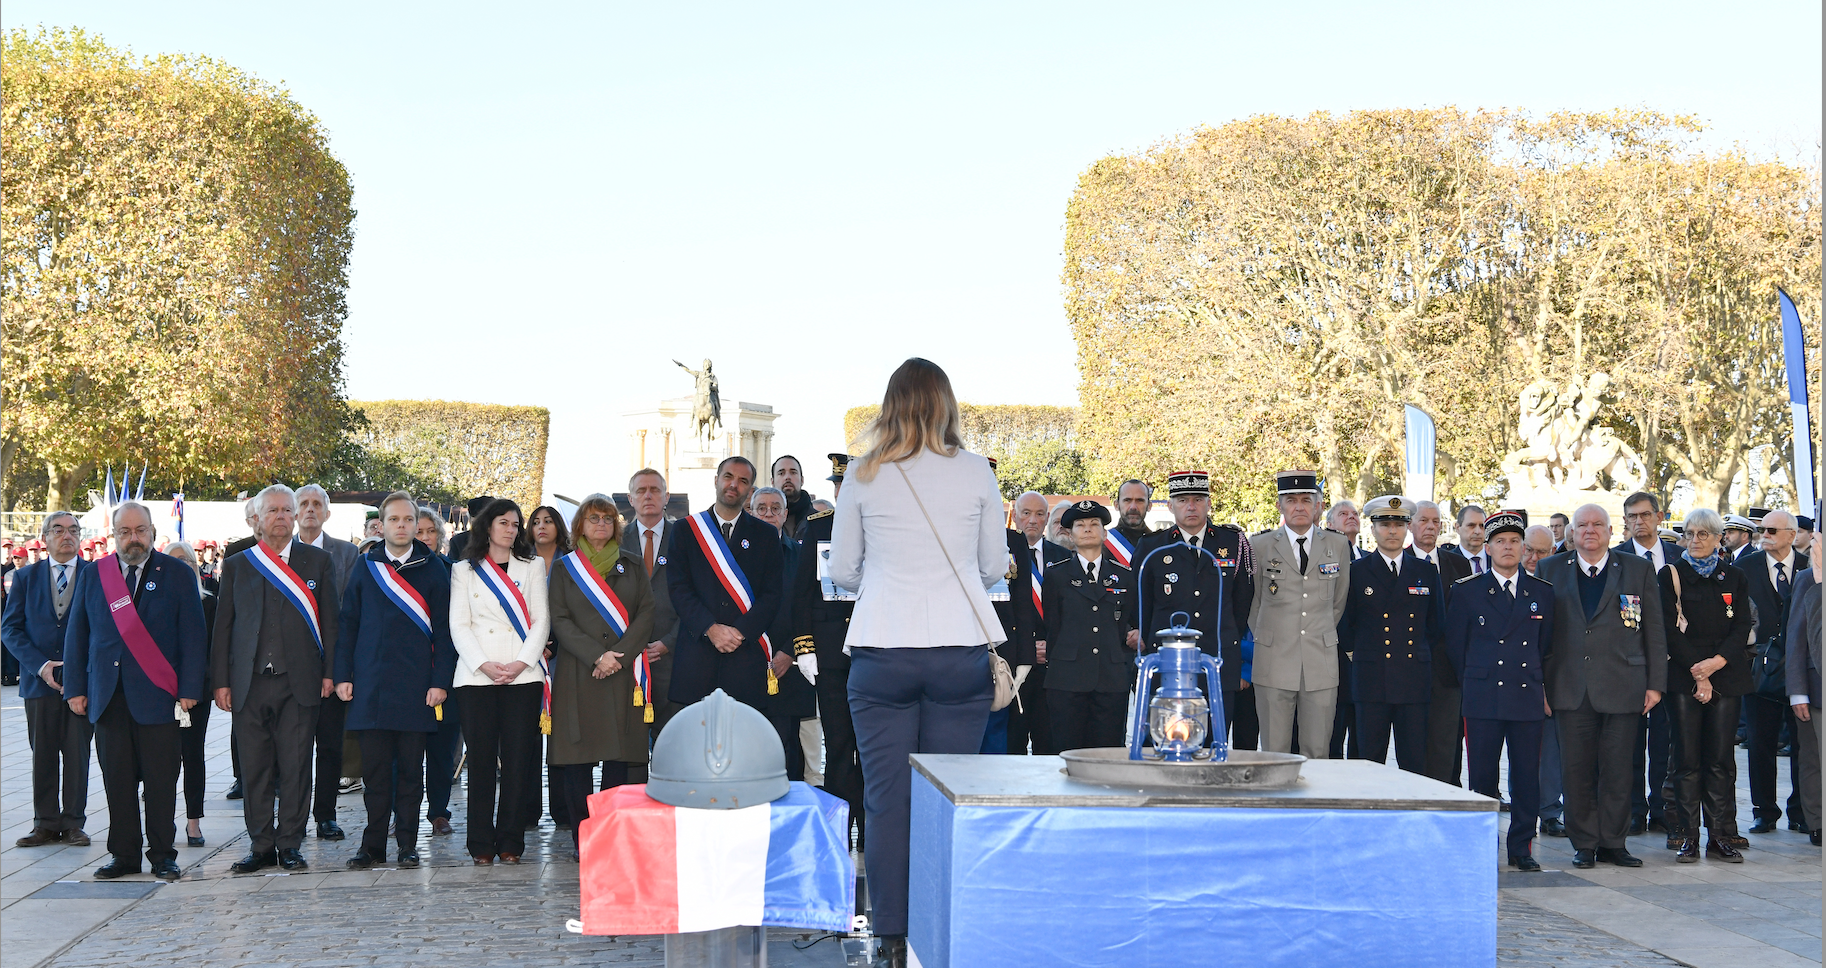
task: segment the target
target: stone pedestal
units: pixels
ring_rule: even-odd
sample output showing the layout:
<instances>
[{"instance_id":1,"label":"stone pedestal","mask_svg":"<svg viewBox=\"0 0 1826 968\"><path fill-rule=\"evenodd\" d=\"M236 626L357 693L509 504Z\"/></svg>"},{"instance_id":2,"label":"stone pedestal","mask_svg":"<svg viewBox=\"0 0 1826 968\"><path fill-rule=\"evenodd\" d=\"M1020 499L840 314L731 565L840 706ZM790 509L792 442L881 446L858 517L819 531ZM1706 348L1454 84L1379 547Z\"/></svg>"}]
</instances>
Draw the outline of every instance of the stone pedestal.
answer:
<instances>
[{"instance_id":1,"label":"stone pedestal","mask_svg":"<svg viewBox=\"0 0 1826 968\"><path fill-rule=\"evenodd\" d=\"M723 425L709 441L697 436L692 420L694 399L689 395L662 400L656 408L624 413L628 429L629 471L652 467L665 475L671 494L687 496L692 510L700 510L713 502L715 469L724 458L736 455L746 457L757 466L757 485L766 482L772 460L773 422L778 418L772 406L724 398Z\"/></svg>"},{"instance_id":2,"label":"stone pedestal","mask_svg":"<svg viewBox=\"0 0 1826 968\"><path fill-rule=\"evenodd\" d=\"M1527 511L1529 524L1549 525L1550 515L1561 512L1571 518L1576 509L1586 504L1596 504L1606 509L1610 516L1613 536L1624 534L1623 503L1628 494L1616 491L1581 490L1577 491L1546 488L1518 489L1512 481L1511 489L1500 504L1503 509L1519 509Z\"/></svg>"}]
</instances>

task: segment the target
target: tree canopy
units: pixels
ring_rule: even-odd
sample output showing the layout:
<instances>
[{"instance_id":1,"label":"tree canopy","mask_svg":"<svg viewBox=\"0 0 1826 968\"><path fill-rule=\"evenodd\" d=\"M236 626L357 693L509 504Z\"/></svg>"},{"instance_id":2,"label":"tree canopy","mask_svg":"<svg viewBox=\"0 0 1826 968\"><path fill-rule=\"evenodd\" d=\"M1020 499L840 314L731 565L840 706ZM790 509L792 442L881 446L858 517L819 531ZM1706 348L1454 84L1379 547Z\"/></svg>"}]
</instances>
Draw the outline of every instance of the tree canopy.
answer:
<instances>
[{"instance_id":1,"label":"tree canopy","mask_svg":"<svg viewBox=\"0 0 1826 968\"><path fill-rule=\"evenodd\" d=\"M336 489L362 490L413 487L415 495L454 504L483 494L514 499L528 515L542 497L550 415L546 408L440 401L394 400L349 403L362 419L351 431L341 458L345 474L331 476Z\"/></svg>"},{"instance_id":2,"label":"tree canopy","mask_svg":"<svg viewBox=\"0 0 1826 968\"><path fill-rule=\"evenodd\" d=\"M1079 440L1093 484L1101 490L1132 474L1156 480L1178 465L1210 468L1220 517L1267 518L1276 467L1316 466L1334 500L1400 489L1404 402L1419 403L1438 418L1442 496L1500 496L1499 461L1519 445L1517 395L1526 384L1609 371L1614 402L1602 420L1644 455L1652 487L1667 495L1677 480L1691 481L1699 504L1718 506L1755 443L1787 444L1775 286L1784 286L1803 308L1820 304L1820 229L1816 172L1734 151L1696 151L1697 121L1642 111L1531 116L1441 108L1253 118L1172 138L1138 154L1102 158L1083 174L1067 209L1065 300L1081 373ZM1819 320L1807 321L1817 356Z\"/></svg>"},{"instance_id":3,"label":"tree canopy","mask_svg":"<svg viewBox=\"0 0 1826 968\"><path fill-rule=\"evenodd\" d=\"M0 481L15 460L39 461L46 467L48 507L63 508L103 462L147 459L178 480L295 477L316 466L350 420L341 399L341 338L354 213L348 173L331 154L321 124L283 91L210 58L134 57L82 32L13 30L0 53L0 244L6 397L0 415Z\"/></svg>"},{"instance_id":4,"label":"tree canopy","mask_svg":"<svg viewBox=\"0 0 1826 968\"><path fill-rule=\"evenodd\" d=\"M998 460L998 475L1005 495L1011 498L1029 489L1051 494L1085 493L1088 488L1084 460L1076 447L1077 408L1042 405L988 405L959 403L965 449ZM844 418L845 439L854 443L880 412L879 404L850 408Z\"/></svg>"}]
</instances>

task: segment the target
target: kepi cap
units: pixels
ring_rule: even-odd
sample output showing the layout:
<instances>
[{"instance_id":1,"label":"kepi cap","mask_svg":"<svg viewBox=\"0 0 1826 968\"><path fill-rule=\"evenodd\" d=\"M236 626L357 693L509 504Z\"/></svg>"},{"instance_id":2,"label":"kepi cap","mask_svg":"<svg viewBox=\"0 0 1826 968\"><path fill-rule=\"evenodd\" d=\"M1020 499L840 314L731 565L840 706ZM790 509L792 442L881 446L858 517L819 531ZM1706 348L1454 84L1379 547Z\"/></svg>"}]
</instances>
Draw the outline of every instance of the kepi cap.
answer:
<instances>
[{"instance_id":1,"label":"kepi cap","mask_svg":"<svg viewBox=\"0 0 1826 968\"><path fill-rule=\"evenodd\" d=\"M1277 494L1319 493L1318 476L1317 472L1309 470L1284 470L1276 474Z\"/></svg>"},{"instance_id":2,"label":"kepi cap","mask_svg":"<svg viewBox=\"0 0 1826 968\"><path fill-rule=\"evenodd\" d=\"M1171 472L1167 477L1168 493L1170 497L1185 495L1210 495L1209 472L1201 470L1182 470Z\"/></svg>"},{"instance_id":3,"label":"kepi cap","mask_svg":"<svg viewBox=\"0 0 1826 968\"><path fill-rule=\"evenodd\" d=\"M1485 520L1486 539L1493 538L1499 533L1509 532L1524 536L1527 526L1527 512L1523 510L1500 510L1488 516Z\"/></svg>"},{"instance_id":4,"label":"kepi cap","mask_svg":"<svg viewBox=\"0 0 1826 968\"><path fill-rule=\"evenodd\" d=\"M1417 509L1414 503L1398 495L1386 495L1367 502L1362 513L1373 521L1393 519L1405 521L1411 521Z\"/></svg>"}]
</instances>

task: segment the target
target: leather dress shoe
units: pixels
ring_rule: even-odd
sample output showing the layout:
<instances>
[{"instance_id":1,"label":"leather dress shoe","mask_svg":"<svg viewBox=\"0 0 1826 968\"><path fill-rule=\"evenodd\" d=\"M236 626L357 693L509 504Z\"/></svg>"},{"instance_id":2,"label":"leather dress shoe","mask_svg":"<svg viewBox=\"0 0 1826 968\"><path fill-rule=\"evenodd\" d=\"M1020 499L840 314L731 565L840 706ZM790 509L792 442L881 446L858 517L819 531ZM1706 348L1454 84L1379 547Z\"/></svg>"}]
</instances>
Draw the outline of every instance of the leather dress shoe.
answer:
<instances>
[{"instance_id":1,"label":"leather dress shoe","mask_svg":"<svg viewBox=\"0 0 1826 968\"><path fill-rule=\"evenodd\" d=\"M1686 864L1696 863L1701 855L1698 837L1689 837L1684 839L1679 846L1676 858L1677 863Z\"/></svg>"},{"instance_id":2,"label":"leather dress shoe","mask_svg":"<svg viewBox=\"0 0 1826 968\"><path fill-rule=\"evenodd\" d=\"M1683 829L1674 829L1667 832L1666 843L1666 848L1670 850L1678 850L1688 838Z\"/></svg>"},{"instance_id":3,"label":"leather dress shoe","mask_svg":"<svg viewBox=\"0 0 1826 968\"><path fill-rule=\"evenodd\" d=\"M1590 869L1595 867L1595 851L1588 849L1574 849L1574 867L1580 869Z\"/></svg>"},{"instance_id":4,"label":"leather dress shoe","mask_svg":"<svg viewBox=\"0 0 1826 968\"><path fill-rule=\"evenodd\" d=\"M1511 811L1511 805L1509 801L1503 800L1499 800L1499 812L1507 813Z\"/></svg>"},{"instance_id":5,"label":"leather dress shoe","mask_svg":"<svg viewBox=\"0 0 1826 968\"><path fill-rule=\"evenodd\" d=\"M521 855L517 854L512 854L504 853L499 855L500 862L504 864L517 865L521 863Z\"/></svg>"},{"instance_id":6,"label":"leather dress shoe","mask_svg":"<svg viewBox=\"0 0 1826 968\"><path fill-rule=\"evenodd\" d=\"M91 840L84 830L78 829L63 832L63 843L71 846L86 847L91 845Z\"/></svg>"},{"instance_id":7,"label":"leather dress shoe","mask_svg":"<svg viewBox=\"0 0 1826 968\"><path fill-rule=\"evenodd\" d=\"M174 860L165 860L152 864L151 871L152 875L162 880L173 881L180 879L182 875L182 870Z\"/></svg>"},{"instance_id":8,"label":"leather dress shoe","mask_svg":"<svg viewBox=\"0 0 1826 968\"><path fill-rule=\"evenodd\" d=\"M287 871L303 870L308 868L308 864L298 848L285 848L278 851L278 863L281 868Z\"/></svg>"},{"instance_id":9,"label":"leather dress shoe","mask_svg":"<svg viewBox=\"0 0 1826 968\"><path fill-rule=\"evenodd\" d=\"M1542 870L1541 864L1529 855L1509 855L1508 860L1509 865L1521 872L1538 872Z\"/></svg>"},{"instance_id":10,"label":"leather dress shoe","mask_svg":"<svg viewBox=\"0 0 1826 968\"><path fill-rule=\"evenodd\" d=\"M401 869L415 869L419 867L421 862L419 854L415 851L407 851L400 853L396 865Z\"/></svg>"},{"instance_id":11,"label":"leather dress shoe","mask_svg":"<svg viewBox=\"0 0 1826 968\"><path fill-rule=\"evenodd\" d=\"M472 859L474 866L492 866L494 859L494 855L474 855Z\"/></svg>"},{"instance_id":12,"label":"leather dress shoe","mask_svg":"<svg viewBox=\"0 0 1826 968\"><path fill-rule=\"evenodd\" d=\"M1748 849L1750 845L1748 838L1736 833L1714 837L1714 839L1740 850Z\"/></svg>"},{"instance_id":13,"label":"leather dress shoe","mask_svg":"<svg viewBox=\"0 0 1826 968\"><path fill-rule=\"evenodd\" d=\"M434 834L447 836L453 834L453 829L448 817L437 817L432 819L432 828Z\"/></svg>"},{"instance_id":14,"label":"leather dress shoe","mask_svg":"<svg viewBox=\"0 0 1826 968\"><path fill-rule=\"evenodd\" d=\"M1706 857L1728 863L1744 863L1744 856L1734 848L1715 840L1708 843L1706 849Z\"/></svg>"},{"instance_id":15,"label":"leather dress shoe","mask_svg":"<svg viewBox=\"0 0 1826 968\"><path fill-rule=\"evenodd\" d=\"M366 849L358 850L356 855L346 862L346 868L352 870L364 870L370 868L376 864L384 862L384 857L377 857L369 853Z\"/></svg>"},{"instance_id":16,"label":"leather dress shoe","mask_svg":"<svg viewBox=\"0 0 1826 968\"><path fill-rule=\"evenodd\" d=\"M1648 827L1646 819L1642 818L1633 818L1628 829L1627 836L1636 836L1646 833Z\"/></svg>"},{"instance_id":17,"label":"leather dress shoe","mask_svg":"<svg viewBox=\"0 0 1826 968\"><path fill-rule=\"evenodd\" d=\"M40 827L36 827L27 835L17 839L15 843L16 847L27 848L63 843L63 832Z\"/></svg>"},{"instance_id":18,"label":"leather dress shoe","mask_svg":"<svg viewBox=\"0 0 1826 968\"><path fill-rule=\"evenodd\" d=\"M1788 830L1797 832L1808 833L1809 829L1806 823L1801 819L1797 817L1791 817L1788 826Z\"/></svg>"},{"instance_id":19,"label":"leather dress shoe","mask_svg":"<svg viewBox=\"0 0 1826 968\"><path fill-rule=\"evenodd\" d=\"M1563 820L1556 818L1550 818L1542 821L1541 828L1542 833L1547 836L1562 837L1566 835L1566 830Z\"/></svg>"},{"instance_id":20,"label":"leather dress shoe","mask_svg":"<svg viewBox=\"0 0 1826 968\"><path fill-rule=\"evenodd\" d=\"M1643 866L1643 862L1632 854L1625 848L1600 848L1597 852L1597 859L1616 866L1633 868Z\"/></svg>"},{"instance_id":21,"label":"leather dress shoe","mask_svg":"<svg viewBox=\"0 0 1826 968\"><path fill-rule=\"evenodd\" d=\"M317 838L321 840L340 841L345 839L345 833L335 821L324 821L317 824Z\"/></svg>"},{"instance_id":22,"label":"leather dress shoe","mask_svg":"<svg viewBox=\"0 0 1826 968\"><path fill-rule=\"evenodd\" d=\"M231 787L226 793L225 798L231 800L239 800L244 798L244 788L241 779L236 779Z\"/></svg>"},{"instance_id":23,"label":"leather dress shoe","mask_svg":"<svg viewBox=\"0 0 1826 968\"><path fill-rule=\"evenodd\" d=\"M230 867L231 873L242 874L257 872L265 868L275 866L278 862L277 852L251 852Z\"/></svg>"},{"instance_id":24,"label":"leather dress shoe","mask_svg":"<svg viewBox=\"0 0 1826 968\"><path fill-rule=\"evenodd\" d=\"M1749 833L1756 834L1762 834L1775 832L1777 828L1776 821L1771 819L1763 818L1759 818L1749 830Z\"/></svg>"},{"instance_id":25,"label":"leather dress shoe","mask_svg":"<svg viewBox=\"0 0 1826 968\"><path fill-rule=\"evenodd\" d=\"M1809 837L1811 845L1818 847L1822 845L1822 831L1815 830L1810 833Z\"/></svg>"},{"instance_id":26,"label":"leather dress shoe","mask_svg":"<svg viewBox=\"0 0 1826 968\"><path fill-rule=\"evenodd\" d=\"M98 879L113 879L128 875L141 873L142 869L136 858L124 858L116 856L111 858L109 863L97 869L93 875Z\"/></svg>"}]
</instances>

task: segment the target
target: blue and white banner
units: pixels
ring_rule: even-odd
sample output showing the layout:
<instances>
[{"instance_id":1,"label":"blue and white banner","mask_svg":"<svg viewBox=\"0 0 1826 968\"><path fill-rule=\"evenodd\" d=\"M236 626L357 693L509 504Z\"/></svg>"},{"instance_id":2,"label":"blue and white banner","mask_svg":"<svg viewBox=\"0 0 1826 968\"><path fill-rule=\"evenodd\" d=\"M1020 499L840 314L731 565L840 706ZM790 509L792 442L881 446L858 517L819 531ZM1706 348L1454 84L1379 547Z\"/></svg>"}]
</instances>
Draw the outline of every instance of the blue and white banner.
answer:
<instances>
[{"instance_id":1,"label":"blue and white banner","mask_svg":"<svg viewBox=\"0 0 1826 968\"><path fill-rule=\"evenodd\" d=\"M1433 418L1418 406L1408 403L1405 407L1405 463L1404 496L1416 501L1433 501L1435 488L1436 435Z\"/></svg>"},{"instance_id":2,"label":"blue and white banner","mask_svg":"<svg viewBox=\"0 0 1826 968\"><path fill-rule=\"evenodd\" d=\"M1778 294L1783 326L1783 348L1789 399L1793 422L1793 442L1791 472L1795 485L1799 514L1811 515L1816 501L1815 474L1805 358L1805 336L1797 310L1791 298L1778 287Z\"/></svg>"}]
</instances>

